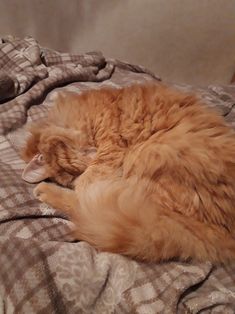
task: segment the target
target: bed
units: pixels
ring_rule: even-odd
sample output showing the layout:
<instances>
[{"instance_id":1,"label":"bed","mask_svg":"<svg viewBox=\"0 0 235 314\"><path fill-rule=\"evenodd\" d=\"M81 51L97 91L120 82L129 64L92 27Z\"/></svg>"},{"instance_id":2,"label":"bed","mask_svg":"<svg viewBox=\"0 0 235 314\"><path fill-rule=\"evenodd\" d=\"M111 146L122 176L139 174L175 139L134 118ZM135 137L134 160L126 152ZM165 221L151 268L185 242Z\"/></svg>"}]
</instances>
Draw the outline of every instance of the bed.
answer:
<instances>
[{"instance_id":1,"label":"bed","mask_svg":"<svg viewBox=\"0 0 235 314\"><path fill-rule=\"evenodd\" d=\"M136 313L141 314L164 313L216 313L233 314L235 309L235 264L215 267L209 263L192 263L172 262L157 264L147 264L136 262L119 255L98 252L85 242L77 242L70 234L71 222L57 210L39 202L33 196L32 191L34 186L26 183L20 178L25 164L20 157L19 151L27 135L24 126L29 122L44 117L60 91L70 91L80 93L88 89L98 89L104 86L112 86L116 88L130 84L152 81L158 83L160 78L142 67L111 59L106 59L99 51L80 55L57 52L40 46L33 38L29 37L23 39L8 37L0 39L0 253L0 313L94 313L98 314L111 313ZM168 83L182 90L195 92L210 106L215 107L231 126L235 129L235 85L205 87Z\"/></svg>"}]
</instances>

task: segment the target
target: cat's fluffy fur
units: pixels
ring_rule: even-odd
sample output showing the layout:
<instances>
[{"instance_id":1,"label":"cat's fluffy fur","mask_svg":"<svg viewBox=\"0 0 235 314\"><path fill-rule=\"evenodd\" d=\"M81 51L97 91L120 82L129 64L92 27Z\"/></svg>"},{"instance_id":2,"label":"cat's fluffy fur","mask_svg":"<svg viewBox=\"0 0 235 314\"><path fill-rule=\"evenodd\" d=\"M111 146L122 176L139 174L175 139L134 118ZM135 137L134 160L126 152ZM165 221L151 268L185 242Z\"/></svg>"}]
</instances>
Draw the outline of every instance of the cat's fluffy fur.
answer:
<instances>
[{"instance_id":1,"label":"cat's fluffy fur","mask_svg":"<svg viewBox=\"0 0 235 314\"><path fill-rule=\"evenodd\" d=\"M223 262L235 259L235 134L225 123L222 117L204 106L192 95L187 95L160 84L156 85L136 86L119 89L107 89L88 91L79 96L69 95L61 96L45 121L32 125L30 129L31 135L22 154L24 160L29 161L39 151L45 158L48 174L62 185L67 186L74 180L74 190L50 183L41 183L36 187L35 194L38 199L59 209L70 216L76 227L75 233L77 238L88 242L100 250L119 253L145 261L159 261L177 258L183 260L191 258L201 261Z\"/></svg>"}]
</instances>

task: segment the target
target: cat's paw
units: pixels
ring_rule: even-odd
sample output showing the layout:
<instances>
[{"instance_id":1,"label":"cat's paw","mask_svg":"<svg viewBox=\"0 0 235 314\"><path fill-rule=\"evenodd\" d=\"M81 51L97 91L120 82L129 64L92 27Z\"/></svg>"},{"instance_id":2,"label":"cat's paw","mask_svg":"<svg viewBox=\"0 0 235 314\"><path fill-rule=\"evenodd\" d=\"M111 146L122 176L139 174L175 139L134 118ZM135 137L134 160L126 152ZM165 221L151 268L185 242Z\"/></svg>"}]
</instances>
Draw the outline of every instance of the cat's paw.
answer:
<instances>
[{"instance_id":1,"label":"cat's paw","mask_svg":"<svg viewBox=\"0 0 235 314\"><path fill-rule=\"evenodd\" d=\"M78 202L76 194L73 190L67 189L59 186L55 184L51 183L42 182L37 185L33 192L35 198L48 205L52 207L60 210L68 214L68 213L72 211L70 210L77 209L78 205Z\"/></svg>"},{"instance_id":2,"label":"cat's paw","mask_svg":"<svg viewBox=\"0 0 235 314\"><path fill-rule=\"evenodd\" d=\"M49 204L49 205L53 203L53 200L57 197L58 197L57 189L57 185L50 183L42 182L38 184L34 190L33 193L36 199L40 200L42 202Z\"/></svg>"}]
</instances>

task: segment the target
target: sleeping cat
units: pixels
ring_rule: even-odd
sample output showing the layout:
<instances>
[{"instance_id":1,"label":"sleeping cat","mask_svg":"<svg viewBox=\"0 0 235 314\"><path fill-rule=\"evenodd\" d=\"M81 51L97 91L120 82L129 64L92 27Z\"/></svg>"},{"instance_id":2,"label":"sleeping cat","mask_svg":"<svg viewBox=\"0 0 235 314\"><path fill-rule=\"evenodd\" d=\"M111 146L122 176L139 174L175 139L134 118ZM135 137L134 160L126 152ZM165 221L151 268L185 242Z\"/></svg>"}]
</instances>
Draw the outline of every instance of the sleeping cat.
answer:
<instances>
[{"instance_id":1,"label":"sleeping cat","mask_svg":"<svg viewBox=\"0 0 235 314\"><path fill-rule=\"evenodd\" d=\"M80 95L68 94L61 95L45 120L32 124L29 129L31 134L22 152L22 157L28 164L23 174L24 180L34 183L49 178L60 184L42 182L38 184L34 191L36 198L58 209L70 217L75 225L75 234L77 239L86 241L100 250L118 253L140 260L154 262L175 259L185 260L194 259L199 261L226 262L235 259L235 134L218 114L202 105L198 99L158 83L158 85L137 85L120 89L107 89L87 91Z\"/></svg>"}]
</instances>

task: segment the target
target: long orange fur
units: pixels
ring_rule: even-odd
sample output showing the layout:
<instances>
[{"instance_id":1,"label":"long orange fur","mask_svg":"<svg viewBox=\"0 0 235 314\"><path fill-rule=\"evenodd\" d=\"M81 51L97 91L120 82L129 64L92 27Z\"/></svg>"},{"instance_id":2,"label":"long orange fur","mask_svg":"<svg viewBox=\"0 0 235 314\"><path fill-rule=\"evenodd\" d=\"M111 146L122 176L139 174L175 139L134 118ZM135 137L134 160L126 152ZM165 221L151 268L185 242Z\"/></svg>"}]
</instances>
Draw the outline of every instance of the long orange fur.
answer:
<instances>
[{"instance_id":1,"label":"long orange fur","mask_svg":"<svg viewBox=\"0 0 235 314\"><path fill-rule=\"evenodd\" d=\"M144 261L158 261L174 259L186 260L191 259L202 261L223 262L235 260L235 134L218 114L207 108L195 97L159 84L142 86L138 85L120 89L106 89L89 91L77 96L69 94L60 97L45 121L33 124L30 129L31 136L22 152L24 160L29 161L38 151L45 157L49 176L65 187L50 183L41 182L35 189L35 197L59 209L69 215L76 227L75 233L77 238L88 242L100 250L119 253ZM73 182L74 189L66 188Z\"/></svg>"}]
</instances>

